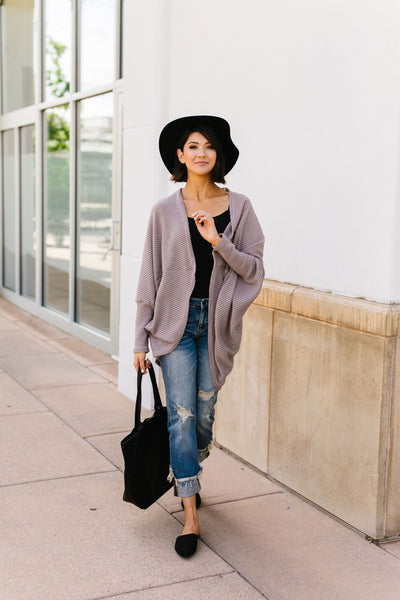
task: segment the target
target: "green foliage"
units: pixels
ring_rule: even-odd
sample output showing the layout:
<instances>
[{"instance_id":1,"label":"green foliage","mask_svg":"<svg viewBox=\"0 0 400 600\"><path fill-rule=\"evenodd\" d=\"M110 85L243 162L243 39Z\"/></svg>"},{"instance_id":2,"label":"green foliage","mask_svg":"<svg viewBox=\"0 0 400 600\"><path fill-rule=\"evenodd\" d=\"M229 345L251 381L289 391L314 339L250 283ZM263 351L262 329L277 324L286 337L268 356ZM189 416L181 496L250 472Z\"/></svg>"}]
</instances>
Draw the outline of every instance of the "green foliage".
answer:
<instances>
[{"instance_id":1,"label":"green foliage","mask_svg":"<svg viewBox=\"0 0 400 600\"><path fill-rule=\"evenodd\" d=\"M48 129L47 148L49 152L57 152L63 150L69 150L70 128L69 124L62 116L62 115L56 112L47 112L47 125ZM63 109L68 111L68 105L57 107L57 110Z\"/></svg>"},{"instance_id":2,"label":"green foliage","mask_svg":"<svg viewBox=\"0 0 400 600\"><path fill-rule=\"evenodd\" d=\"M63 44L57 42L48 35L47 41L46 52L51 61L51 68L47 70L46 75L47 86L51 89L53 96L60 98L64 96L70 89L70 84L66 79L66 77L61 68L60 63L60 59L65 52L67 47Z\"/></svg>"},{"instance_id":3,"label":"green foliage","mask_svg":"<svg viewBox=\"0 0 400 600\"><path fill-rule=\"evenodd\" d=\"M51 89L53 96L61 98L69 91L70 85L65 76L60 65L60 59L66 50L66 45L57 42L48 36L46 51L51 59L51 68L47 70L46 75L47 86ZM50 152L58 152L64 150L69 150L70 128L69 124L62 116L61 111L68 111L68 105L64 105L56 108L53 112L47 111L47 118L48 133L47 144L47 150Z\"/></svg>"}]
</instances>

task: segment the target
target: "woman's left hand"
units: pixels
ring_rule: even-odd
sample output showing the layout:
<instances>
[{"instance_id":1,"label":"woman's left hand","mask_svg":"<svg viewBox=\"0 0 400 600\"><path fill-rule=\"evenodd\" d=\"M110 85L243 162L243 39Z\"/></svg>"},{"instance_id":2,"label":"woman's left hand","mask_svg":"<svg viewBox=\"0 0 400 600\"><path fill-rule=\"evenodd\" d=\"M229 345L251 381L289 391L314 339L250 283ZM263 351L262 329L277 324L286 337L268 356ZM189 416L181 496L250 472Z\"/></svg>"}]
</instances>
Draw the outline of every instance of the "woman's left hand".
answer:
<instances>
[{"instance_id":1,"label":"woman's left hand","mask_svg":"<svg viewBox=\"0 0 400 600\"><path fill-rule=\"evenodd\" d=\"M221 240L215 226L214 219L210 215L210 214L203 210L195 211L192 216L196 224L198 230L202 237L214 246L218 245Z\"/></svg>"}]
</instances>

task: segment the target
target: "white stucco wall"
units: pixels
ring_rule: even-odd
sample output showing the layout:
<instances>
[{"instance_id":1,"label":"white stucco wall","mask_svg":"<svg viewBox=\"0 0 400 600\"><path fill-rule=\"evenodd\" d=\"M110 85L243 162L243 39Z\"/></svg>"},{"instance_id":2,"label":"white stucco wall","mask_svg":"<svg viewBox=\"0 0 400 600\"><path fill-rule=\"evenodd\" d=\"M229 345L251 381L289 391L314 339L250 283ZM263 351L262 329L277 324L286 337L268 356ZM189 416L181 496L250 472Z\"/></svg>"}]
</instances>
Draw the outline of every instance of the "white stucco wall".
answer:
<instances>
[{"instance_id":1,"label":"white stucco wall","mask_svg":"<svg viewBox=\"0 0 400 600\"><path fill-rule=\"evenodd\" d=\"M124 19L124 153L123 240L121 284L120 388L129 395L133 383L132 356L135 288L148 215L153 202L174 189L157 153L159 129L169 120L188 114L216 114L226 117L231 124L233 138L241 153L237 166L227 179L227 185L250 196L266 235L265 264L267 278L384 302L400 302L399 179L400 47L400 5L392 0L283 0L277 3L270 0L204 0L201 4L184 0L125 0Z\"/></svg>"}]
</instances>

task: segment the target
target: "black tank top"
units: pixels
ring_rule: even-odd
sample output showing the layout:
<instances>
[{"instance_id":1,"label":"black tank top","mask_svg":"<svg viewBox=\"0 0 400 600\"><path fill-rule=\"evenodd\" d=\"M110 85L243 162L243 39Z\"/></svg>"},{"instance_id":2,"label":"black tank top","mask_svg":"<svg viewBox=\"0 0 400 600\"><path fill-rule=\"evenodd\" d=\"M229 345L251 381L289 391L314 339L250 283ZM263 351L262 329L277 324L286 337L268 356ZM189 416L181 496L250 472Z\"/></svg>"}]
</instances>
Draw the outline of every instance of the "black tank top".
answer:
<instances>
[{"instance_id":1,"label":"black tank top","mask_svg":"<svg viewBox=\"0 0 400 600\"><path fill-rule=\"evenodd\" d=\"M191 240L196 263L196 274L195 285L192 292L191 297L198 298L208 298L209 294L209 287L211 275L213 267L212 244L205 240L198 231L194 219L188 216L188 218ZM230 221L229 207L225 212L218 215L214 218L215 225L218 233L223 233Z\"/></svg>"}]
</instances>

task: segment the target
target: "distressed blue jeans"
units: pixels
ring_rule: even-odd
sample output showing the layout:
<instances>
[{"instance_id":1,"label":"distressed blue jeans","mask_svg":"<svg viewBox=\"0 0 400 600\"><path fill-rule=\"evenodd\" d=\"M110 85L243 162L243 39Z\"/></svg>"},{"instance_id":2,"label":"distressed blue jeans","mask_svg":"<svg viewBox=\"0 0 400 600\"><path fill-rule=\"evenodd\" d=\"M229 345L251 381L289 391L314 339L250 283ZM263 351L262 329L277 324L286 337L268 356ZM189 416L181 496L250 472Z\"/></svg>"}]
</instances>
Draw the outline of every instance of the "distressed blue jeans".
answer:
<instances>
[{"instance_id":1,"label":"distressed blue jeans","mask_svg":"<svg viewBox=\"0 0 400 600\"><path fill-rule=\"evenodd\" d=\"M202 470L199 463L209 456L212 443L212 430L215 414L215 405L217 398L217 391L213 385L210 369L208 346L208 299L191 298L185 331L177 347L171 352L159 358L165 387L167 408L170 451L170 467L169 480L174 481L175 495L181 497L189 497L200 491L199 477Z\"/></svg>"}]
</instances>

